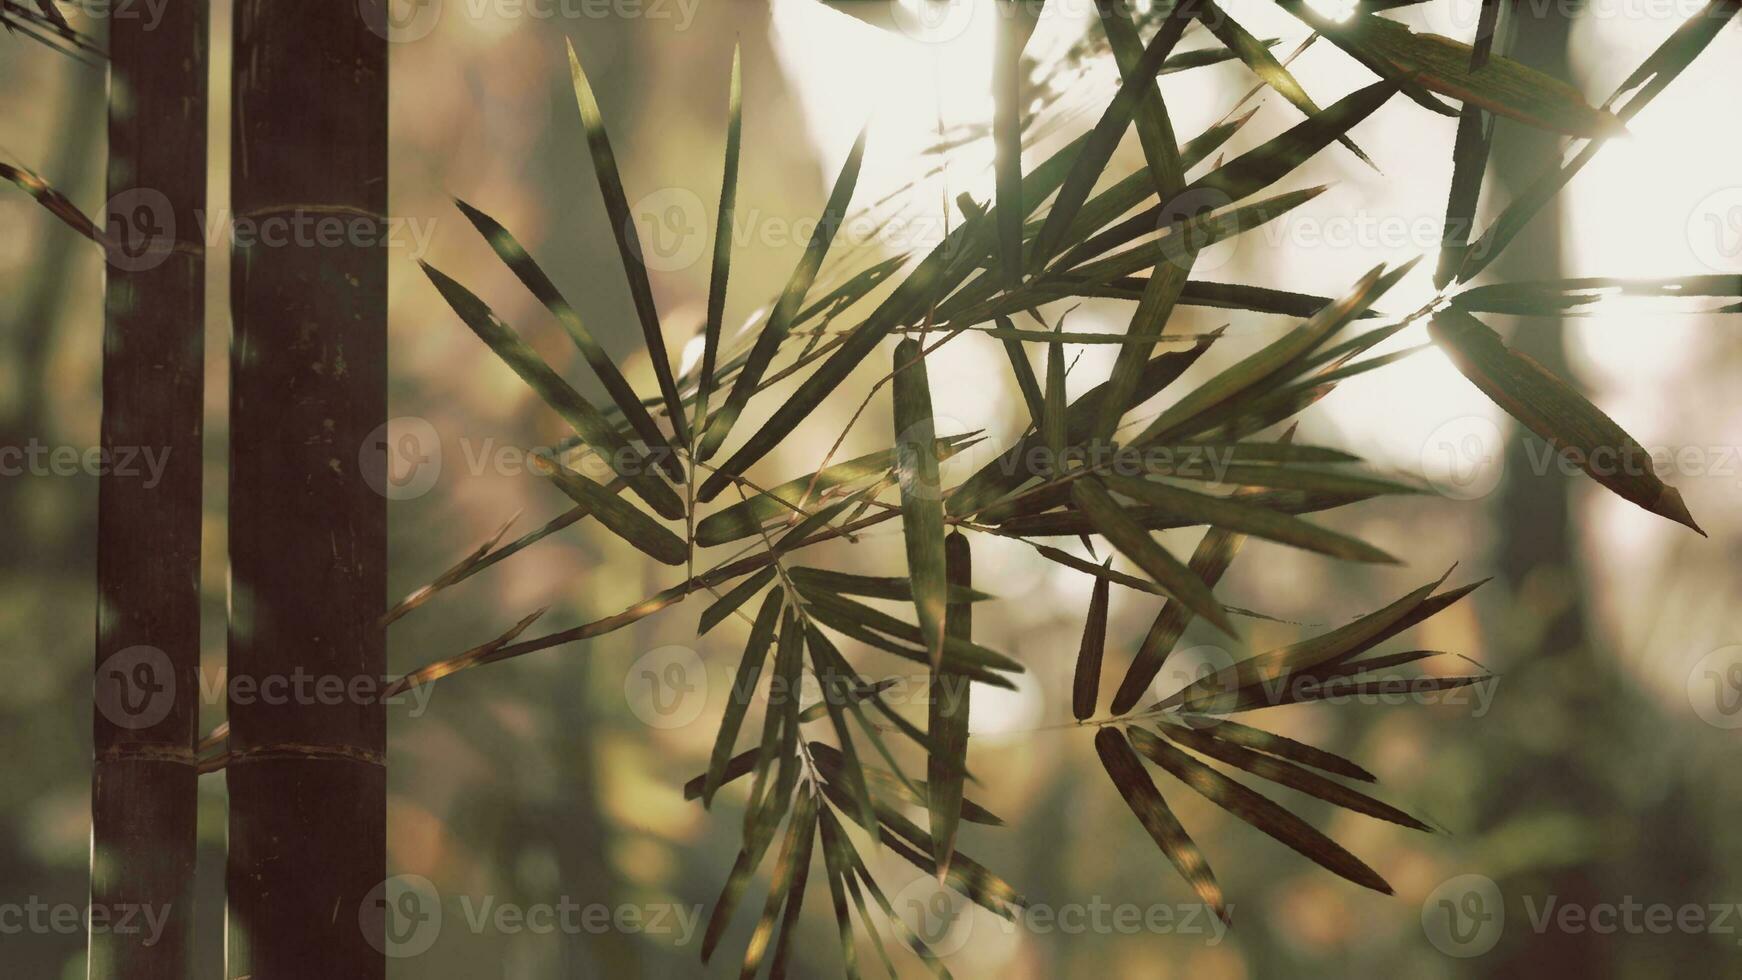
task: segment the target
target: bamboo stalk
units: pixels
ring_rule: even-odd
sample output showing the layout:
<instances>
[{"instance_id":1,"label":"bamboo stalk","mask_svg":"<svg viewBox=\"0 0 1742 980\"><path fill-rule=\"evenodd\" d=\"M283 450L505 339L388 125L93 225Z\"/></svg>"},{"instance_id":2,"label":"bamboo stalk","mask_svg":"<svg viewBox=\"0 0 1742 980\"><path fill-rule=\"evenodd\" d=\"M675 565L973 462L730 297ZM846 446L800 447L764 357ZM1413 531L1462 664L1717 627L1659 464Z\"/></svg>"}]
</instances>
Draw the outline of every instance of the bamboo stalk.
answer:
<instances>
[{"instance_id":1,"label":"bamboo stalk","mask_svg":"<svg viewBox=\"0 0 1742 980\"><path fill-rule=\"evenodd\" d=\"M384 977L387 908L370 907L385 870L385 715L378 688L385 671L385 499L370 487L386 464L380 429L386 418L387 41L355 0L238 0L234 25L232 206L243 226L233 244L230 532L231 562L228 943L228 975L265 980ZM301 695L243 697L249 685L280 684L293 691L296 676L314 679Z\"/></svg>"},{"instance_id":2,"label":"bamboo stalk","mask_svg":"<svg viewBox=\"0 0 1742 980\"><path fill-rule=\"evenodd\" d=\"M150 30L144 18L116 18L111 22L107 228L116 243L108 250L101 441L106 466L99 479L97 620L92 798L91 903L88 976L152 980L191 977L198 788L194 754L199 708L204 261L199 223L206 203L207 0L170 0ZM127 917L163 922L161 932L97 927ZM139 462L155 455L163 466L153 479Z\"/></svg>"}]
</instances>

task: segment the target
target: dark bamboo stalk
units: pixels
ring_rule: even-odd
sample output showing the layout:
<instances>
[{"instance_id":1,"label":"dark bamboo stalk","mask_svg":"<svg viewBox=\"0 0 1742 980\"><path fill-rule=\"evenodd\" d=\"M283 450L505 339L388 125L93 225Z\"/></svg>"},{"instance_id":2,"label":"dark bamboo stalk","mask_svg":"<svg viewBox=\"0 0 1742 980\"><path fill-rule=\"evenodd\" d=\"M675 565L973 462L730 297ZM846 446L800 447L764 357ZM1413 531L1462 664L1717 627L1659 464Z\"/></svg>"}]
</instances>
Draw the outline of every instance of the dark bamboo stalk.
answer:
<instances>
[{"instance_id":1,"label":"dark bamboo stalk","mask_svg":"<svg viewBox=\"0 0 1742 980\"><path fill-rule=\"evenodd\" d=\"M98 582L92 804L91 899L88 976L172 980L191 976L197 801L195 757L199 703L204 260L200 222L205 210L208 19L207 0L169 0L151 31L143 17L111 21L107 230L111 238L105 312L101 441L106 466L98 482ZM161 925L124 930L123 921Z\"/></svg>"},{"instance_id":2,"label":"dark bamboo stalk","mask_svg":"<svg viewBox=\"0 0 1742 980\"><path fill-rule=\"evenodd\" d=\"M386 419L387 39L371 27L388 23L366 0L237 0L234 25L232 202L239 230L233 246L230 520L231 567L228 918L228 975L256 980L369 979L385 976L385 908L370 906L385 869L385 713L378 694L384 667L386 500L370 487L386 466L380 428ZM313 678L300 694L268 699L266 683L294 692L296 677Z\"/></svg>"}]
</instances>

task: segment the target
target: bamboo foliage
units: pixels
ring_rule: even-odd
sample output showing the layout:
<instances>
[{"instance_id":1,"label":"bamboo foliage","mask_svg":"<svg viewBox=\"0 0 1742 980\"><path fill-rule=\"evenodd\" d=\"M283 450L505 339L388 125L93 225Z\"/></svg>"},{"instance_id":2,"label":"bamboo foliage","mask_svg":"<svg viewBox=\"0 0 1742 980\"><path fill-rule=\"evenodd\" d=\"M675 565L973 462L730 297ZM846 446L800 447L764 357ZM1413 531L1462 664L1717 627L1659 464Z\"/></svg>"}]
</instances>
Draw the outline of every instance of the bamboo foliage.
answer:
<instances>
[{"instance_id":1,"label":"bamboo foliage","mask_svg":"<svg viewBox=\"0 0 1742 980\"><path fill-rule=\"evenodd\" d=\"M697 627L722 635L735 617L749 628L707 767L685 789L714 815L744 792L740 845L706 929L701 958L711 961L743 906L760 910L740 969L784 975L811 872L824 873L847 975L857 975L861 933L886 963L878 917L930 973L949 975L941 959L903 922L868 868L886 850L996 915L1013 916L1025 902L1016 888L962 850L997 820L977 800L966 693L975 684L1011 687L1024 662L975 637L972 609L999 601L976 590L968 556L973 535L1006 537L1094 581L1071 696L1073 720L1137 822L1202 902L1226 917L1228 905L1206 858L1168 802L1178 783L1351 883L1389 893L1383 874L1253 786L1272 783L1416 832L1432 827L1359 787L1375 779L1355 762L1226 716L1420 685L1439 691L1490 682L1492 674L1437 671L1453 655L1390 645L1479 586L1430 582L1341 627L1229 663L1145 706L1154 681L1195 619L1238 646L1248 611L1220 581L1249 537L1281 543L1332 561L1398 563L1388 550L1300 515L1425 491L1415 479L1374 471L1353 453L1294 442L1294 421L1344 381L1394 364L1421 349L1375 351L1418 322L1467 378L1516 419L1571 455L1638 454L1638 441L1569 386L1509 348L1478 316L1585 313L1613 294L1676 301L1700 296L1742 312L1742 278L1470 283L1538 209L1702 52L1742 4L1716 0L1670 36L1604 105L1505 57L1489 2L1475 45L1413 32L1369 7L1340 23L1298 0L1277 4L1372 72L1371 82L1322 107L1273 49L1212 2L1159 4L1140 17L1111 2L1070 58L1109 58L1121 81L1090 130L1043 156L1036 121L1056 97L1025 48L1043 4L1000 1L994 114L985 132L996 192L989 203L958 199L946 238L927 253L864 259L835 243L836 230L879 205L853 207L865 136L850 150L802 258L757 328L736 340L723 331L740 165L756 166L757 147L742 142L742 64L730 66L722 192L700 366L685 373L670 364L602 108L572 47L569 59L580 118L658 390L636 392L544 270L479 201L458 207L565 331L606 391L596 405L462 283L473 275L424 270L458 320L575 432L534 467L572 506L507 544L501 533L381 618L373 573L375 514L335 488L334 510L354 513L359 572L343 622L375 668L380 629L456 584L573 525L595 523L682 577L626 610L533 636L534 612L495 638L407 673L390 694L476 667L605 636L706 593ZM1486 172L1488 127L1497 116L1573 139L1577 152L1506 206L1487 229L1448 233L1430 301L1403 315L1380 312L1414 261L1307 292L1206 280L1193 261L1203 248L1278 219L1323 191L1282 186L1321 152L1368 161L1355 136L1381 110L1458 115L1447 223L1473 223ZM327 722L237 714L203 744L202 771L229 770L232 789L232 910L242 931L264 915L263 883L274 867L264 829L339 847L305 826L265 820L264 761L285 738L378 755L377 713ZM1001 341L1032 424L977 471L951 484L939 464L984 437L938 429L931 355L970 331ZM1300 120L1230 159L1216 154L1251 119L1247 96L1199 134L1177 133L1158 77L1237 59ZM870 397L895 433L886 447L852 459L825 458L794 473L764 472L763 460L853 377L874 379ZM265 642L269 597L287 594L300 568L237 525L239 622L232 635L233 665L260 670ZM237 330L272 355L267 305L317 270L255 264L239 253ZM892 679L871 676L867 650L907 659L963 699L916 722L887 698ZM809 549L900 523L905 564L866 574L804 564ZM1186 330L1180 306L1290 318L1291 326L1244 358L1222 358L1224 332ZM1679 492L1652 475L1617 479L1591 469L1601 485L1647 510L1698 530ZM1129 320L1118 333L1070 332L1043 311L1086 299L1125 302ZM1108 620L1114 585L1160 605L1135 653ZM242 514L274 498L267 459L238 452L233 495ZM1112 370L1067 398L1068 346L1114 345ZM249 399L260 365L238 362L237 439L282 435ZM302 761L284 767L361 807L375 807L379 768L337 783ZM0 172L77 230L102 240L54 188L16 166ZM238 57L280 13L254 1L238 16ZM376 313L378 257L351 255L366 283L343 302ZM1132 174L1110 174L1113 149L1133 129L1145 164ZM239 186L239 204L326 198L280 196L269 175ZM1201 527L1197 549L1182 561L1153 532ZM281 97L258 75L238 82L238 105ZM262 963L313 963L272 944L239 952ZM599 484L577 472L585 455L606 457L615 479ZM374 396L356 391L349 425L379 420ZM376 835L345 853L379 875ZM1040 542L1081 536L1094 561ZM242 129L236 151L250 161L264 134ZM1208 355L1224 366L1188 384L1182 379ZM280 883L315 903L309 881L286 872ZM1195 23L1209 49L1173 50ZM383 54L370 42L356 52L376 75ZM1119 679L1108 714L1099 714L1107 674ZM805 677L818 681L820 701L800 704ZM1046 358L1044 384L1029 362L1034 344ZM363 170L383 145L360 138ZM773 854L761 903L749 894ZM316 922L281 932L318 938Z\"/></svg>"}]
</instances>

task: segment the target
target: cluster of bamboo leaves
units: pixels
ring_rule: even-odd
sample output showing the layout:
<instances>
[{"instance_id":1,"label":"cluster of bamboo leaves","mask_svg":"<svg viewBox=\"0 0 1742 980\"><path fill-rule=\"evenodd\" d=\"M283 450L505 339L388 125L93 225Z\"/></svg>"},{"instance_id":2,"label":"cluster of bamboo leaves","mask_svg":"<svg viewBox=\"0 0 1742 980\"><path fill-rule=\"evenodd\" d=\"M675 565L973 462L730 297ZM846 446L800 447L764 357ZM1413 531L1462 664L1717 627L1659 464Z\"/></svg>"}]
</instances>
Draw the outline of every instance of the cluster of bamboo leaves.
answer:
<instances>
[{"instance_id":1,"label":"cluster of bamboo leaves","mask_svg":"<svg viewBox=\"0 0 1742 980\"><path fill-rule=\"evenodd\" d=\"M1100 28L1050 69L1024 58L1042 3L999 0L994 199L959 198L951 232L926 254L889 256L864 267L829 256L852 205L867 136L852 146L801 259L748 338L728 338L724 325L741 148L741 67L734 58L703 354L693 371L674 371L605 122L578 58L569 51L581 122L659 390L647 399L632 388L571 303L507 228L467 201L459 209L568 335L609 398L596 405L458 280L426 264L424 271L455 313L575 434L542 454L537 473L572 505L542 526L508 540L509 526L383 616L390 624L454 585L587 518L662 564L686 569L683 580L610 617L523 640L536 611L494 640L408 673L388 694L474 667L610 633L705 591L700 633L736 616L751 625L707 769L685 791L709 807L725 786L748 782L740 848L707 928L701 956L712 957L771 850L777 853L742 971L783 977L818 843L848 976L857 976L856 925L891 969L878 918L939 976L948 970L891 906L860 849L887 849L998 915L1013 916L1024 901L1007 881L955 849L961 823L1001 824L966 795L969 693L975 684L1010 687L1021 663L974 640L972 608L994 598L973 588L971 536L1004 535L1094 580L1071 700L1116 791L1204 903L1227 915L1212 869L1174 815L1144 761L1341 877L1389 893L1385 879L1320 831L1212 763L1405 827L1430 828L1353 785L1375 779L1352 761L1225 717L1271 706L1425 684L1444 690L1482 681L1483 673L1400 678L1393 672L1444 653L1376 648L1470 594L1475 584L1443 589L1443 576L1333 631L1238 661L1146 706L1143 698L1194 618L1237 640L1239 616L1214 590L1245 540L1254 536L1349 562L1394 563L1386 552L1302 516L1420 487L1368 471L1348 452L1296 442L1290 421L1346 380L1416 352L1371 353L1418 319L1464 375L1523 425L1580 461L1643 449L1567 383L1507 347L1480 315L1573 315L1612 295L1738 298L1737 275L1470 284L1542 206L1690 64L1737 12L1739 0L1714 0L1674 32L1602 106L1494 50L1501 4L1487 0L1474 45L1412 32L1369 6L1334 22L1301 0L1279 0L1317 39L1332 43L1372 71L1373 83L1321 108L1273 51L1209 0L1158 3L1141 19L1113 0L1099 3ZM1397 97L1459 120L1435 300L1404 317L1384 317L1373 308L1414 264L1376 268L1333 297L1191 278L1203 248L1284 216L1325 189L1275 190L1302 163L1332 146L1370 163L1351 131ZM1001 340L1030 418L1025 434L962 482L943 486L939 464L980 439L979 434L935 431L927 357L967 331ZM773 483L752 469L870 361L897 435L890 447ZM1566 136L1573 150L1471 236L1497 115ZM1181 305L1293 317L1302 322L1188 391L1173 386L1221 335L1168 333L1171 315ZM1123 81L1090 128L1028 169L1022 163L1071 64L1110 53ZM1259 83L1204 132L1178 139L1156 76L1238 59ZM803 550L892 521L902 527L907 567L872 577L798 563ZM1104 715L1098 703L1113 585L1163 600ZM936 693L923 726L896 710L847 655L860 646L923 664ZM1698 530L1677 492L1645 467L1590 472L1623 499ZM1041 315L1045 305L1090 297L1134 302L1123 333L1072 333ZM1288 101L1301 121L1243 154L1219 157L1264 88ZM1073 400L1066 397L1067 344L1116 344L1109 376ZM1136 573L1080 558L1047 540L1100 540ZM1205 533L1185 562L1154 540L1154 530L1202 526ZM65 199L25 170L4 174L77 227ZM1134 127L1146 166L1108 180L1113 151ZM779 385L782 399L754 430L738 425L750 401ZM769 690L761 733L739 750L750 702L760 685ZM926 753L925 779L903 770L896 749L904 740ZM607 461L615 477L601 484L574 465L582 453ZM223 729L204 742L206 772L225 765ZM1172 206L1208 195L1226 205L1200 210ZM1159 395L1168 406L1149 418L1128 418ZM1207 46L1179 50L1187 35L1209 37ZM807 675L822 696L800 704ZM911 606L908 618L872 601Z\"/></svg>"}]
</instances>

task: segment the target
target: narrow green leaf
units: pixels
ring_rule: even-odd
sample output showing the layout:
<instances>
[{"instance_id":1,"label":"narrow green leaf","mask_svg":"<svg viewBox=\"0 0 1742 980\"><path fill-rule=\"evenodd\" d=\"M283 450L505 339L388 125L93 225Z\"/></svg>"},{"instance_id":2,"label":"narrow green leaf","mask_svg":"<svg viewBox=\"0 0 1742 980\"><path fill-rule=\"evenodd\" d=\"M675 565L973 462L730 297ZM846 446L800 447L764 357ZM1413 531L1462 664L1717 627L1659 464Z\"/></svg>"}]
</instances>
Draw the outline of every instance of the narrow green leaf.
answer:
<instances>
[{"instance_id":1,"label":"narrow green leaf","mask_svg":"<svg viewBox=\"0 0 1742 980\"><path fill-rule=\"evenodd\" d=\"M689 438L683 404L675 383L643 255L615 157L596 99L570 40L567 44L573 86L601 194L624 268L633 301L670 421L679 444L688 444Z\"/></svg>"},{"instance_id":2,"label":"narrow green leaf","mask_svg":"<svg viewBox=\"0 0 1742 980\"><path fill-rule=\"evenodd\" d=\"M558 321L606 389L624 418L659 460L663 468L676 479L682 479L683 472L672 447L609 356L588 330L580 316L536 262L507 229L489 215L456 198L456 205L486 240L497 255Z\"/></svg>"},{"instance_id":3,"label":"narrow green leaf","mask_svg":"<svg viewBox=\"0 0 1742 980\"><path fill-rule=\"evenodd\" d=\"M1291 763L1215 737L1213 729L1206 731L1180 725L1161 723L1155 728L1162 736L1198 753L1244 770L1258 777L1315 797L1352 811L1421 831L1431 831L1430 827L1402 810Z\"/></svg>"},{"instance_id":4,"label":"narrow green leaf","mask_svg":"<svg viewBox=\"0 0 1742 980\"><path fill-rule=\"evenodd\" d=\"M971 707L971 677L942 668L935 669L931 675L927 730L933 744L928 757L929 790L927 804L930 828L935 845L932 855L941 874L950 868L959 824L965 806L963 798ZM952 591L972 591L972 560L970 542L960 531L954 531L945 540L945 574ZM972 603L952 601L947 608L946 629L950 639L972 642Z\"/></svg>"},{"instance_id":5,"label":"narrow green leaf","mask_svg":"<svg viewBox=\"0 0 1742 980\"><path fill-rule=\"evenodd\" d=\"M426 263L419 265L465 324L589 445L600 454L642 499L663 517L674 520L683 517L684 507L677 494L654 473L645 456L630 446L594 406L555 372L536 352L469 290Z\"/></svg>"},{"instance_id":6,"label":"narrow green leaf","mask_svg":"<svg viewBox=\"0 0 1742 980\"><path fill-rule=\"evenodd\" d=\"M1230 636L1238 636L1226 612L1203 582L1150 537L1148 533L1127 517L1102 484L1092 477L1075 480L1072 485L1072 501L1114 548L1138 565L1149 576L1193 611Z\"/></svg>"},{"instance_id":7,"label":"narrow green leaf","mask_svg":"<svg viewBox=\"0 0 1742 980\"><path fill-rule=\"evenodd\" d=\"M785 341L837 233L844 223L861 168L869 128L862 130L845 160L804 252L789 278L786 286L759 335L724 404L709 422L697 451L700 458L709 459L718 450L751 397L756 392L781 345Z\"/></svg>"},{"instance_id":8,"label":"narrow green leaf","mask_svg":"<svg viewBox=\"0 0 1742 980\"><path fill-rule=\"evenodd\" d=\"M1195 417L1233 399L1272 378L1317 348L1374 301L1397 276L1386 276L1382 264L1370 271L1340 300L1323 308L1304 324L1239 362L1189 393L1160 414L1133 442L1142 443L1164 439Z\"/></svg>"},{"instance_id":9,"label":"narrow green leaf","mask_svg":"<svg viewBox=\"0 0 1742 980\"><path fill-rule=\"evenodd\" d=\"M723 783L741 725L755 692L769 648L774 638L782 606L782 594L777 589L767 595L753 625L729 693L726 708L713 748L701 795L704 807L711 807L713 797Z\"/></svg>"},{"instance_id":10,"label":"narrow green leaf","mask_svg":"<svg viewBox=\"0 0 1742 980\"><path fill-rule=\"evenodd\" d=\"M1171 811L1124 735L1112 727L1102 727L1095 735L1096 748L1104 768L1132 811L1163 853L1198 895L1201 901L1225 921L1230 921L1229 911L1224 902L1222 891L1203 855Z\"/></svg>"},{"instance_id":11,"label":"narrow green leaf","mask_svg":"<svg viewBox=\"0 0 1742 980\"><path fill-rule=\"evenodd\" d=\"M1135 109L1135 120L1141 148L1160 197L1164 201L1173 197L1185 186L1184 169L1169 115L1151 76L1142 72L1143 48L1137 29L1123 5L1114 0L1096 0L1096 9L1123 79L1142 82ZM1169 13L1169 19L1185 19L1196 0L1180 0Z\"/></svg>"},{"instance_id":12,"label":"narrow green leaf","mask_svg":"<svg viewBox=\"0 0 1742 980\"><path fill-rule=\"evenodd\" d=\"M1592 311L1608 300L1620 297L1687 298L1698 297L1742 297L1742 275L1700 275L1654 279L1595 277L1491 284L1468 289L1451 297L1452 306L1470 313L1493 313L1515 315L1566 316Z\"/></svg>"},{"instance_id":13,"label":"narrow green leaf","mask_svg":"<svg viewBox=\"0 0 1742 980\"><path fill-rule=\"evenodd\" d=\"M1069 418L1065 380L1066 372L1064 344L1060 338L1063 325L1061 318L1048 349L1046 365L1046 386L1041 414L1037 419L1037 425L1048 454L1051 458L1053 471L1062 473L1066 447L1069 441Z\"/></svg>"},{"instance_id":14,"label":"narrow green leaf","mask_svg":"<svg viewBox=\"0 0 1742 980\"><path fill-rule=\"evenodd\" d=\"M1542 129L1576 137L1607 137L1627 134L1625 127L1613 114L1588 104L1578 90L1565 82L1506 57L1490 57L1482 67L1472 69L1473 51L1469 45L1435 34L1417 34L1403 24L1377 16L1365 15L1357 17L1347 28L1371 52L1386 59L1429 90Z\"/></svg>"},{"instance_id":15,"label":"narrow green leaf","mask_svg":"<svg viewBox=\"0 0 1742 980\"><path fill-rule=\"evenodd\" d=\"M1385 552L1364 542L1279 512L1233 499L1202 494L1159 482L1110 474L1101 478L1109 489L1138 502L1174 510L1193 521L1236 531L1349 561L1397 565L1397 559Z\"/></svg>"},{"instance_id":16,"label":"narrow green leaf","mask_svg":"<svg viewBox=\"0 0 1742 980\"><path fill-rule=\"evenodd\" d=\"M875 843L878 837L873 804L847 722L844 707L849 697L850 683L834 661L839 657L829 657L834 648L814 626L806 629L807 644L810 650L813 667L823 687L823 695L839 745L845 779L850 795L862 817L861 823L866 826Z\"/></svg>"},{"instance_id":17,"label":"narrow green leaf","mask_svg":"<svg viewBox=\"0 0 1742 980\"><path fill-rule=\"evenodd\" d=\"M1223 718L1216 718L1208 731L1217 740L1251 749L1337 775L1366 782L1376 782L1376 777L1365 769L1342 757L1289 738Z\"/></svg>"},{"instance_id":18,"label":"narrow green leaf","mask_svg":"<svg viewBox=\"0 0 1742 980\"><path fill-rule=\"evenodd\" d=\"M1038 424L1044 412L1043 399L1039 384L1022 343L1025 335L1031 332L1017 330L1007 316L1000 315L995 318L999 325L997 330L985 332L989 335L1001 340L1024 401L1032 419Z\"/></svg>"},{"instance_id":19,"label":"narrow green leaf","mask_svg":"<svg viewBox=\"0 0 1742 980\"><path fill-rule=\"evenodd\" d=\"M694 427L699 429L707 420L711 395L714 389L735 230L735 218L742 131L742 71L740 46L735 43L728 95L728 119L721 195L717 217L706 319L704 325L704 347L701 361L694 421Z\"/></svg>"},{"instance_id":20,"label":"narrow green leaf","mask_svg":"<svg viewBox=\"0 0 1742 980\"><path fill-rule=\"evenodd\" d=\"M750 576L705 609L699 618L698 636L704 635L739 608L753 595L769 585L775 578L777 570L772 564Z\"/></svg>"},{"instance_id":21,"label":"narrow green leaf","mask_svg":"<svg viewBox=\"0 0 1742 980\"><path fill-rule=\"evenodd\" d=\"M1430 335L1444 349L1460 372L1508 413L1555 448L1562 457L1580 466L1598 483L1645 510L1684 525L1703 535L1676 489L1657 476L1650 453L1577 390L1527 356L1511 350L1490 327L1466 313L1450 307L1435 315L1429 325Z\"/></svg>"},{"instance_id":22,"label":"narrow green leaf","mask_svg":"<svg viewBox=\"0 0 1742 980\"><path fill-rule=\"evenodd\" d=\"M1072 705L1074 717L1080 722L1094 716L1098 696L1102 662L1106 642L1109 602L1110 583L1108 577L1097 577L1094 583L1074 673ZM1110 568L1110 557L1105 564Z\"/></svg>"},{"instance_id":23,"label":"narrow green leaf","mask_svg":"<svg viewBox=\"0 0 1742 980\"><path fill-rule=\"evenodd\" d=\"M603 486L553 460L537 468L546 470L553 483L578 504L587 507L598 519L600 524L651 557L669 565L684 565L688 558L690 550L683 540L632 505L606 490Z\"/></svg>"},{"instance_id":24,"label":"narrow green leaf","mask_svg":"<svg viewBox=\"0 0 1742 980\"><path fill-rule=\"evenodd\" d=\"M1394 894L1390 885L1369 867L1315 828L1267 798L1191 757L1144 729L1133 727L1130 731L1131 744L1141 753L1171 773L1174 777L1230 813L1288 846L1334 873L1355 883L1385 894Z\"/></svg>"},{"instance_id":25,"label":"narrow green leaf","mask_svg":"<svg viewBox=\"0 0 1742 980\"><path fill-rule=\"evenodd\" d=\"M802 884L806 878L817 813L817 801L808 793L802 793L788 825L788 831L772 872L770 890L761 916L748 944L740 976L742 980L752 980L756 975L773 937L776 916L790 898L802 898Z\"/></svg>"},{"instance_id":26,"label":"narrow green leaf","mask_svg":"<svg viewBox=\"0 0 1742 980\"><path fill-rule=\"evenodd\" d=\"M997 51L994 59L992 84L994 103L993 130L999 250L1006 286L1014 290L1022 281L1023 224L1027 211L1023 204L1022 150L1023 82L1021 69L1022 53L1036 26L1038 11L1026 0L998 0Z\"/></svg>"},{"instance_id":27,"label":"narrow green leaf","mask_svg":"<svg viewBox=\"0 0 1742 980\"><path fill-rule=\"evenodd\" d=\"M788 575L806 592L818 589L838 595L855 595L904 602L914 601L911 578L867 576L803 566L794 566L789 569ZM952 583L949 588L947 600L951 605L987 601L997 597Z\"/></svg>"},{"instance_id":28,"label":"narrow green leaf","mask_svg":"<svg viewBox=\"0 0 1742 980\"><path fill-rule=\"evenodd\" d=\"M919 341L908 339L896 345L893 365L894 413L896 469L899 477L904 536L918 622L935 669L942 659L947 597L942 494L936 456L930 449L936 442L927 369Z\"/></svg>"}]
</instances>

